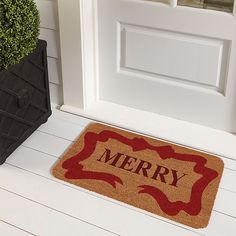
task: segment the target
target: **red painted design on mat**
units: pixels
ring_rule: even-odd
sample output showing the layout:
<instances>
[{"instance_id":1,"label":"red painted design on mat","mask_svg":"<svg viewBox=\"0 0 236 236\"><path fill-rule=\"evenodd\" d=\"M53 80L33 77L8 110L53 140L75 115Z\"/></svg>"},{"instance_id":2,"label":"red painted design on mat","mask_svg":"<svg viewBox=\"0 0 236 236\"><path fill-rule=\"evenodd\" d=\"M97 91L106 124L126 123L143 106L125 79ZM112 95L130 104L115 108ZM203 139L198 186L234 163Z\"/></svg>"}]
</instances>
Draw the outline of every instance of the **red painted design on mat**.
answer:
<instances>
[{"instance_id":1,"label":"red painted design on mat","mask_svg":"<svg viewBox=\"0 0 236 236\"><path fill-rule=\"evenodd\" d=\"M139 190L139 194L144 193L148 194L154 198L162 210L162 211L171 216L177 215L182 210L191 215L198 215L201 210L202 196L203 192L210 182L218 176L217 172L205 166L207 160L203 157L199 155L186 154L176 153L174 149L170 145L164 146L154 146L150 144L142 138L137 138L129 139L113 131L105 130L99 133L87 132L84 137L84 148L76 155L65 161L62 166L63 168L68 170L65 175L66 178L71 179L92 179L105 181L110 184L115 188L117 183L123 184L122 180L118 177L114 175L102 172L87 171L83 170L83 166L80 162L89 158L95 150L97 142L106 142L110 139L114 139L122 143L131 146L134 152L147 149L156 151L163 160L168 159L173 159L197 163L194 167L194 171L203 177L196 181L192 187L190 202L186 203L182 202L183 201L170 202L166 195L156 187L145 185L137 186L143 189Z\"/></svg>"}]
</instances>

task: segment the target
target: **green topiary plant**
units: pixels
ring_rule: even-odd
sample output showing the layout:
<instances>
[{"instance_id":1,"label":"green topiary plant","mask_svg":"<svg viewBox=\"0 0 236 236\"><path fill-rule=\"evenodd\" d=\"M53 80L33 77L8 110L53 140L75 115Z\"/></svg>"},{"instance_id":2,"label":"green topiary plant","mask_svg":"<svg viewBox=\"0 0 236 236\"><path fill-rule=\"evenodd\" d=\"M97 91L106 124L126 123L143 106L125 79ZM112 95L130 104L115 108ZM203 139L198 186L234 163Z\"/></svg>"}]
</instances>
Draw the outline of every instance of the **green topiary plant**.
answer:
<instances>
[{"instance_id":1,"label":"green topiary plant","mask_svg":"<svg viewBox=\"0 0 236 236\"><path fill-rule=\"evenodd\" d=\"M38 40L39 32L40 19L38 10L34 0L1 0L0 3L0 70L5 69L19 62L23 58L32 52L36 48Z\"/></svg>"}]
</instances>

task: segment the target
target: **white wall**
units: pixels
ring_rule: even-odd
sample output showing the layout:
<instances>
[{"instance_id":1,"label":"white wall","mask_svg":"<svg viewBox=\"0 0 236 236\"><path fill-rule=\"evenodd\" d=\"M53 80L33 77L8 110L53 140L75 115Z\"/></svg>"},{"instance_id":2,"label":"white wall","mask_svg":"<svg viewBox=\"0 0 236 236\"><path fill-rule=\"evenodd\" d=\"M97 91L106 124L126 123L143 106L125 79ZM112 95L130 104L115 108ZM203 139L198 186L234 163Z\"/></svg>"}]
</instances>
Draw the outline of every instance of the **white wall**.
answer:
<instances>
[{"instance_id":1,"label":"white wall","mask_svg":"<svg viewBox=\"0 0 236 236\"><path fill-rule=\"evenodd\" d=\"M57 0L35 0L36 3L40 12L41 18L40 39L46 40L48 44L47 53L48 51L48 60L49 74L50 88L51 102L57 104L61 105L63 97L62 94L62 79L61 66L60 51L59 36L58 8L57 4Z\"/></svg>"}]
</instances>

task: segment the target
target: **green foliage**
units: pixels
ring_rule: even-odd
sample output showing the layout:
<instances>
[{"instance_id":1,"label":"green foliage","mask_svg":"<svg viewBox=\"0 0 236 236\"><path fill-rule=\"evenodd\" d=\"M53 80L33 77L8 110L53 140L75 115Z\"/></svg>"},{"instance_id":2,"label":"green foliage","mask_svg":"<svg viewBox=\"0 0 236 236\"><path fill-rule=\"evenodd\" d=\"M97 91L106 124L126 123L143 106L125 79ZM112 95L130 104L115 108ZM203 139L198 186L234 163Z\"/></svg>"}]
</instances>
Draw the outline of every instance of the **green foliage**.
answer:
<instances>
[{"instance_id":1,"label":"green foliage","mask_svg":"<svg viewBox=\"0 0 236 236\"><path fill-rule=\"evenodd\" d=\"M0 0L0 70L5 69L14 64L18 63L21 59L29 54L36 48L39 34L39 28L40 20L39 13L35 4L34 0Z\"/></svg>"}]
</instances>

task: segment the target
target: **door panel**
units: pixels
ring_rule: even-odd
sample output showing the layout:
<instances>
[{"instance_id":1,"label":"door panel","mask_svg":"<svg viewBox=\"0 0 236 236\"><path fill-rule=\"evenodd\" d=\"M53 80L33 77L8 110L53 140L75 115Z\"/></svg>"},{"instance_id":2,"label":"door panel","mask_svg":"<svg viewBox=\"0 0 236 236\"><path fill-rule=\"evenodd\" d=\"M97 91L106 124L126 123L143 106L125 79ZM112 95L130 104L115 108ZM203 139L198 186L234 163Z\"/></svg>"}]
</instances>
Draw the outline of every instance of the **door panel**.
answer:
<instances>
[{"instance_id":1,"label":"door panel","mask_svg":"<svg viewBox=\"0 0 236 236\"><path fill-rule=\"evenodd\" d=\"M226 60L222 61L222 57L228 56L229 45L228 41L212 39L184 34L180 34L168 31L148 29L147 27L139 27L132 25L128 25L122 24L120 35L122 40L121 41L121 63L120 70L124 70L126 69L137 74L144 72L152 76L158 80L158 76L163 76L167 79L172 79L184 83L184 84L188 82L194 86L204 86L210 89L223 91L223 87L225 80L226 69L227 65Z\"/></svg>"},{"instance_id":2,"label":"door panel","mask_svg":"<svg viewBox=\"0 0 236 236\"><path fill-rule=\"evenodd\" d=\"M236 24L235 18L232 14L212 11L180 7L172 8L165 4L142 1L107 0L97 0L98 14L99 84L99 99L139 109L201 124L232 132L236 131L236 125L234 104L236 91L235 86L236 72L235 68L236 52L235 48Z\"/></svg>"}]
</instances>

